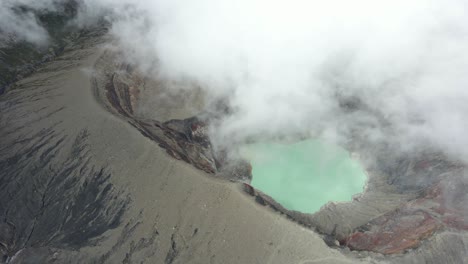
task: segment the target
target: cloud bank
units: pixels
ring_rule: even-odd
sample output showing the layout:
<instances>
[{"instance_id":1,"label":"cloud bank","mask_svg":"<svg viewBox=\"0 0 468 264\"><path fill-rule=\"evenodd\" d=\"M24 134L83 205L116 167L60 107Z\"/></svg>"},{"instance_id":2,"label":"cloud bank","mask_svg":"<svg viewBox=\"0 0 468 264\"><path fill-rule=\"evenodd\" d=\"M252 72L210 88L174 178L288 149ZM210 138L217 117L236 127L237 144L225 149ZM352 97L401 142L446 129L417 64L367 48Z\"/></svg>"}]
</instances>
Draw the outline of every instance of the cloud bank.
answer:
<instances>
[{"instance_id":1,"label":"cloud bank","mask_svg":"<svg viewBox=\"0 0 468 264\"><path fill-rule=\"evenodd\" d=\"M0 2L0 41L7 41L11 39L17 39L35 43L41 45L47 43L48 37L48 33L38 23L37 19L32 10L25 10L22 12L18 9L21 5L22 1L7 0ZM28 6L33 7L40 7L40 2L32 2L28 3ZM49 0L48 3L44 3L44 7L53 7L53 3Z\"/></svg>"},{"instance_id":2,"label":"cloud bank","mask_svg":"<svg viewBox=\"0 0 468 264\"><path fill-rule=\"evenodd\" d=\"M213 99L226 98L233 112L221 121L214 131L214 139L219 142L238 142L253 136L270 136L300 134L319 135L342 143L351 139L356 132L370 140L385 141L406 146L429 143L451 154L468 159L468 139L465 135L468 130L468 88L468 18L466 2L461 0L372 1L368 0L343 1L267 0L190 0L82 0L78 21L84 22L103 15L112 23L111 34L115 36L128 55L146 72L159 78L188 83L202 87ZM18 32L27 41L40 41L43 34L32 17L26 14L26 23L0 27L2 31ZM0 5L0 16L16 21L9 10L7 1ZM50 0L34 8L51 8L58 2Z\"/></svg>"}]
</instances>

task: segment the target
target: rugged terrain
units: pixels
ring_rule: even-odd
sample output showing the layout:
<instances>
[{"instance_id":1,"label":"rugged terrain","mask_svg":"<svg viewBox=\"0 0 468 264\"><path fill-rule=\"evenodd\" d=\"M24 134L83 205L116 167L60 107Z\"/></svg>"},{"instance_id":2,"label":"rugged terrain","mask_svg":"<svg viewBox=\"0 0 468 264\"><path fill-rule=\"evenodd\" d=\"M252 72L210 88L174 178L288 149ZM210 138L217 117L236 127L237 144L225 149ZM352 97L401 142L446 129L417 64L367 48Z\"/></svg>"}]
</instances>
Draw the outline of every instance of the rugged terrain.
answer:
<instances>
[{"instance_id":1,"label":"rugged terrain","mask_svg":"<svg viewBox=\"0 0 468 264\"><path fill-rule=\"evenodd\" d=\"M248 185L251 176L248 162L227 160L223 151L214 152L205 127L218 116L203 112L203 95L174 96L175 100L164 100L168 95L163 83L142 76L105 45L112 41L100 29L77 34L75 40L63 46L62 54L35 66L31 74L12 83L0 99L0 215L0 247L3 263L357 263L467 263L466 182L463 164L431 150L422 150L417 153L400 153L389 145L373 145L358 137L346 147L357 154L370 176L366 190L351 203L329 204L312 216L288 211L269 197Z\"/></svg>"},{"instance_id":2,"label":"rugged terrain","mask_svg":"<svg viewBox=\"0 0 468 264\"><path fill-rule=\"evenodd\" d=\"M349 263L350 259L336 250L328 248L319 235L280 215L258 205L243 192L239 184L215 176L213 170L215 165L202 135L196 132L198 122L190 106L174 106L181 121L170 121L171 106L162 104L154 107L167 109L161 112L160 120L139 120L125 114L130 108L120 111L112 99L112 90L105 90L109 75L100 78L102 61L106 59L104 44L108 40L100 34L82 34L78 43L67 46L61 56L37 68L35 73L17 82L0 98L1 116L1 205L2 227L0 247L3 253L3 262L12 263L263 263L294 263L323 260L333 263ZM189 151L186 147L193 147L196 151ZM95 89L102 89L103 95ZM249 176L239 174L240 178Z\"/></svg>"}]
</instances>

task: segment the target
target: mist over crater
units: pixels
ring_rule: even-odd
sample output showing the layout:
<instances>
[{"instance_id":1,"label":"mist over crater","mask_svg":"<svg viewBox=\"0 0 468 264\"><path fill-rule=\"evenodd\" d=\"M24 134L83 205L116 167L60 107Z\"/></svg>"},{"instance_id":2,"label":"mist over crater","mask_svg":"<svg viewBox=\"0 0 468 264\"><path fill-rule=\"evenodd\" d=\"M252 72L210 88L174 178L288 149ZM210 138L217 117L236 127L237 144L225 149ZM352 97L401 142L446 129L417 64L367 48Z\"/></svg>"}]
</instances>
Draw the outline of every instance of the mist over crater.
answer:
<instances>
[{"instance_id":1,"label":"mist over crater","mask_svg":"<svg viewBox=\"0 0 468 264\"><path fill-rule=\"evenodd\" d=\"M467 4L462 0L369 1L320 1L112 0L7 0L0 2L0 168L0 215L4 221L0 223L0 263L43 262L84 263L136 263L147 259L154 263L307 263L327 259L335 263L463 263L467 255L467 210L466 205L467 119L468 21ZM299 207L289 198L298 194ZM245 233L259 239L245 239Z\"/></svg>"}]
</instances>

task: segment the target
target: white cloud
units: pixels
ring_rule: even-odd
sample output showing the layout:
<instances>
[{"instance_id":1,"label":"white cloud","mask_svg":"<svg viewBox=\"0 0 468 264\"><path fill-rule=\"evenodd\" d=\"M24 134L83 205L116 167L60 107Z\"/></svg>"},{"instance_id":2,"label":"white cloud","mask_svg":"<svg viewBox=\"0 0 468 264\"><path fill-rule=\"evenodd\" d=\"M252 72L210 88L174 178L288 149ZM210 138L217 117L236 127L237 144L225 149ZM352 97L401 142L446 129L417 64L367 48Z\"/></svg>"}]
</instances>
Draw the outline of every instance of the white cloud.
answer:
<instances>
[{"instance_id":1,"label":"white cloud","mask_svg":"<svg viewBox=\"0 0 468 264\"><path fill-rule=\"evenodd\" d=\"M395 1L345 0L314 1L296 0L151 0L83 0L86 12L81 14L81 18L95 17L105 12L113 23L111 32L139 65L147 71L172 80L187 80L204 88L210 95L228 95L230 104L236 111L224 120L216 132L224 138L239 140L254 134L292 133L310 131L342 140L349 139L349 132L358 125L370 138L398 140L407 144L423 138L451 153L468 157L468 140L464 135L468 128L465 103L468 99L468 76L468 27L467 4L461 0L438 1L434 0ZM359 98L367 109L346 114L338 107L337 96ZM391 137L381 128L382 117L391 124L393 133Z\"/></svg>"}]
</instances>

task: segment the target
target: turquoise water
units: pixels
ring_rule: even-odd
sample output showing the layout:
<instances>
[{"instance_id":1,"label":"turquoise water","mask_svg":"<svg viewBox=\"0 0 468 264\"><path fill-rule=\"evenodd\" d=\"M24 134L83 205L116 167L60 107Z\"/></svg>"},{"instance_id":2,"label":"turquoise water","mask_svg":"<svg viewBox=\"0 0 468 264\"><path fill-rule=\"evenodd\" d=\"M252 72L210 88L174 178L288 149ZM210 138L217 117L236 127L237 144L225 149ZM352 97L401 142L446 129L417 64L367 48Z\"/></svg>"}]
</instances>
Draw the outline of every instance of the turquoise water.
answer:
<instances>
[{"instance_id":1,"label":"turquoise water","mask_svg":"<svg viewBox=\"0 0 468 264\"><path fill-rule=\"evenodd\" d=\"M256 143L241 147L240 154L251 162L253 169L253 177L251 185L269 195L288 209L308 213L316 212L324 205L330 201L340 202L345 201L351 201L353 195L362 192L366 181L366 175L358 161L352 159L347 151L337 146L313 139L309 139L291 144L283 143Z\"/></svg>"}]
</instances>

